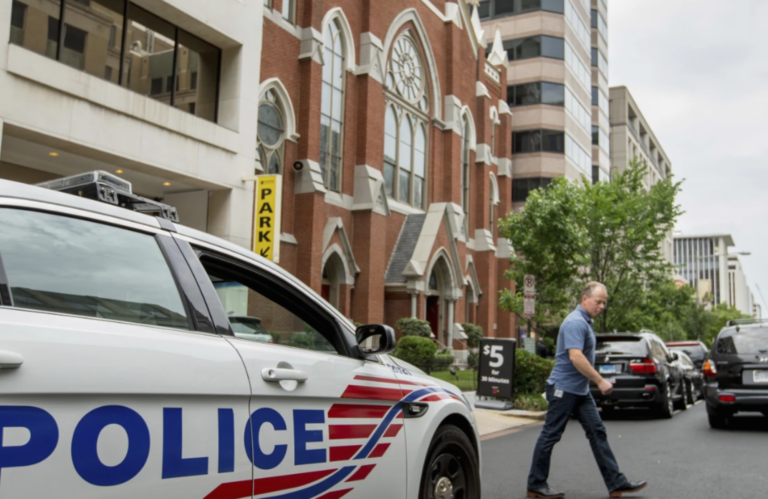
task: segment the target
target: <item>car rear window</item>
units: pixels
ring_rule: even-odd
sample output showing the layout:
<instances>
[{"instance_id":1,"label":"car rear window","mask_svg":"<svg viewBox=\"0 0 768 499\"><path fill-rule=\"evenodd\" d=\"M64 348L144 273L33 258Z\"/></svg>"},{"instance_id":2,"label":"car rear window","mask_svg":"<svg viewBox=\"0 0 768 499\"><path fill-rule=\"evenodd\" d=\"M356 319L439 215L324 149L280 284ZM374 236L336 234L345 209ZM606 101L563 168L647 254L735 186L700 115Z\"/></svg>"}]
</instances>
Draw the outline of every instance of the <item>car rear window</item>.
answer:
<instances>
[{"instance_id":1,"label":"car rear window","mask_svg":"<svg viewBox=\"0 0 768 499\"><path fill-rule=\"evenodd\" d=\"M764 328L743 330L732 335L719 339L717 346L717 352L723 354L761 354L768 353L768 329Z\"/></svg>"},{"instance_id":2,"label":"car rear window","mask_svg":"<svg viewBox=\"0 0 768 499\"><path fill-rule=\"evenodd\" d=\"M647 350L646 343L639 338L618 338L614 337L606 338L597 337L596 353L601 354L620 354L644 356L647 355Z\"/></svg>"},{"instance_id":3,"label":"car rear window","mask_svg":"<svg viewBox=\"0 0 768 499\"><path fill-rule=\"evenodd\" d=\"M681 345L679 346L668 346L668 350L675 352L681 352L685 353L695 362L704 360L706 356L706 351L699 345Z\"/></svg>"}]
</instances>

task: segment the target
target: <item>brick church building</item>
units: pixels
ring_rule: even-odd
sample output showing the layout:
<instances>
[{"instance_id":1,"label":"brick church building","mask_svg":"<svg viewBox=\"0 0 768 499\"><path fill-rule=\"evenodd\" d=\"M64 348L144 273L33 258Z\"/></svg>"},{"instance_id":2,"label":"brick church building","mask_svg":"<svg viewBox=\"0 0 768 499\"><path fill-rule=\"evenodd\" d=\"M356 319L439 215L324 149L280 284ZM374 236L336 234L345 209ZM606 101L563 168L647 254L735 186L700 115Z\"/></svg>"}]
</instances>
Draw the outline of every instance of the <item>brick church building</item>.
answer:
<instances>
[{"instance_id":1,"label":"brick church building","mask_svg":"<svg viewBox=\"0 0 768 499\"><path fill-rule=\"evenodd\" d=\"M486 336L514 337L514 316L498 307L498 291L513 284L504 279L512 246L498 234L497 220L512 208L511 153L511 113L506 100L506 56L499 37L486 57L486 37L474 8L464 1L426 0L265 0L258 124L259 159L263 172L283 174L280 265L300 278L356 322L393 324L403 316L428 320L439 344L464 351L462 322L480 324Z\"/></svg>"}]
</instances>

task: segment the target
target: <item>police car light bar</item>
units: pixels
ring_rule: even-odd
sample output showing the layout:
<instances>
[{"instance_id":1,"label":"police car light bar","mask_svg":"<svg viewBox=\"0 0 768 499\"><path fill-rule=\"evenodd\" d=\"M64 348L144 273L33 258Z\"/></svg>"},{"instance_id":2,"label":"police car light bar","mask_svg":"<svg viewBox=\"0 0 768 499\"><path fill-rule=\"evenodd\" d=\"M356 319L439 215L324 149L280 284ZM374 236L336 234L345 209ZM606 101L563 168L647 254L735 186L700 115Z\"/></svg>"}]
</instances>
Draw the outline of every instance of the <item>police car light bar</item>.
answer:
<instances>
[{"instance_id":1,"label":"police car light bar","mask_svg":"<svg viewBox=\"0 0 768 499\"><path fill-rule=\"evenodd\" d=\"M178 213L175 207L133 194L131 183L119 177L104 171L93 171L35 184L37 186L74 195L122 207L134 211L156 216L160 216L173 222L179 223Z\"/></svg>"}]
</instances>

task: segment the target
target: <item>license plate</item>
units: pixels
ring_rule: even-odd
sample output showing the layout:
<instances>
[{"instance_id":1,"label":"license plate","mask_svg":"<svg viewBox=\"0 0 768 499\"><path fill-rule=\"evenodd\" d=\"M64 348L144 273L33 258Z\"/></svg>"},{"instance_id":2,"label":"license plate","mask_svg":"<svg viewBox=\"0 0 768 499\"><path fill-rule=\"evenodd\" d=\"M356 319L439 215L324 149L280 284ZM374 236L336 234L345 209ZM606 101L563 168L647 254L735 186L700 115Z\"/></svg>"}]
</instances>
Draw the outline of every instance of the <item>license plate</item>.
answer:
<instances>
[{"instance_id":1,"label":"license plate","mask_svg":"<svg viewBox=\"0 0 768 499\"><path fill-rule=\"evenodd\" d=\"M600 365L599 368L599 373L602 374L616 374L616 366L614 365Z\"/></svg>"},{"instance_id":2,"label":"license plate","mask_svg":"<svg viewBox=\"0 0 768 499\"><path fill-rule=\"evenodd\" d=\"M753 371L753 379L755 383L768 383L768 370L757 370Z\"/></svg>"}]
</instances>

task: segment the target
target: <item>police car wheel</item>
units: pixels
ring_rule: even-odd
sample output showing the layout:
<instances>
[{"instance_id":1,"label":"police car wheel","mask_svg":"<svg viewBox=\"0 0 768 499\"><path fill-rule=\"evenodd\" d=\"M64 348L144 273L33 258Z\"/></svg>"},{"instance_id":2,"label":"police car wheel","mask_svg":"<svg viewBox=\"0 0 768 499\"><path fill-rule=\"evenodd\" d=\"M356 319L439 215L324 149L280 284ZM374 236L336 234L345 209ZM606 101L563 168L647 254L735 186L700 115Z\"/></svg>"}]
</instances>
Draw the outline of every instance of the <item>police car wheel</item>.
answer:
<instances>
[{"instance_id":1,"label":"police car wheel","mask_svg":"<svg viewBox=\"0 0 768 499\"><path fill-rule=\"evenodd\" d=\"M419 499L480 499L480 488L478 468L478 458L472 445L465 433L455 426L451 425L446 425L439 428L432 440L422 475Z\"/></svg>"}]
</instances>

